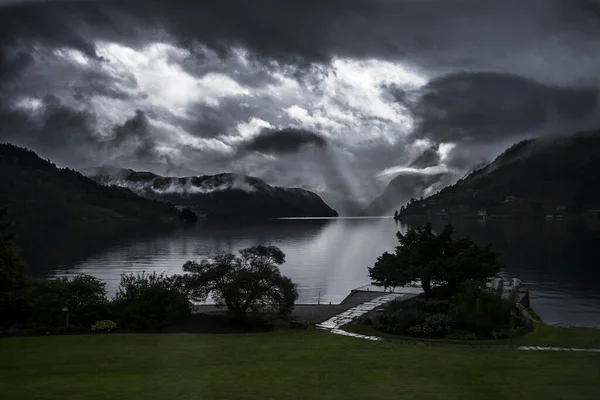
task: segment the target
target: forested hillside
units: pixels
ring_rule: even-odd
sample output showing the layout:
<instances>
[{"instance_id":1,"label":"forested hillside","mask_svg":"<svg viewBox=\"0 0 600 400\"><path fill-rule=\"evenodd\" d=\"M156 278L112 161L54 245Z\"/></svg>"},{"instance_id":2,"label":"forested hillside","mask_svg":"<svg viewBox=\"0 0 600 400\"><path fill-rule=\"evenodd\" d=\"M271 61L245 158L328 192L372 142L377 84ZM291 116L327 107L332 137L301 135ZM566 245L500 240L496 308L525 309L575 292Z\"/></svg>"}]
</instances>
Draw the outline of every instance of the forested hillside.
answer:
<instances>
[{"instance_id":1,"label":"forested hillside","mask_svg":"<svg viewBox=\"0 0 600 400\"><path fill-rule=\"evenodd\" d=\"M102 186L74 170L58 168L52 163L39 157L32 151L9 144L0 144L0 206L7 206L11 217L15 222L13 230L16 235L15 241L24 251L25 259L29 251L36 251L36 246L48 240L54 240L61 235L78 238L90 238L111 233L138 224L168 224L178 222L180 214L173 205L143 198L124 188Z\"/></svg>"},{"instance_id":2,"label":"forested hillside","mask_svg":"<svg viewBox=\"0 0 600 400\"><path fill-rule=\"evenodd\" d=\"M537 215L594 214L600 207L600 131L579 133L574 135L523 141L514 145L503 153L492 163L472 173L465 178L433 195L421 200L413 200L400 210L400 219L416 216L440 216L488 214L505 216L528 215Z\"/></svg>"}]
</instances>

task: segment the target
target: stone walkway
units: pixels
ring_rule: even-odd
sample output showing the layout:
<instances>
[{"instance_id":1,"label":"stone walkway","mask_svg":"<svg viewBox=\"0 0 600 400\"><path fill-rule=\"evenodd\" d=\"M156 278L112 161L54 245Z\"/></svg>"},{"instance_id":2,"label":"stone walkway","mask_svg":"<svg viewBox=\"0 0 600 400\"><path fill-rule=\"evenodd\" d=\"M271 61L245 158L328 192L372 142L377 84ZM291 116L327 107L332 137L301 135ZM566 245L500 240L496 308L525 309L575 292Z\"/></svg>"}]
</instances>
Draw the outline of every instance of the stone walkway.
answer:
<instances>
[{"instance_id":1,"label":"stone walkway","mask_svg":"<svg viewBox=\"0 0 600 400\"><path fill-rule=\"evenodd\" d=\"M398 298L404 297L406 298L414 296L414 295L398 293L394 293L382 296L358 305L331 318L326 321L315 325L319 329L323 329L333 331L350 322L356 318L361 316L389 302Z\"/></svg>"},{"instance_id":2,"label":"stone walkway","mask_svg":"<svg viewBox=\"0 0 600 400\"><path fill-rule=\"evenodd\" d=\"M389 302L399 298L407 298L415 296L412 294L392 293L361 304L337 315L315 326L319 329L326 330L334 334L367 340L376 341L382 341L406 344L436 347L458 348L481 349L508 350L533 351L554 351L593 352L600 353L600 349L565 348L559 347L535 346L486 345L459 344L413 340L386 338L375 336L370 336L344 331L341 327L349 323L355 319Z\"/></svg>"}]
</instances>

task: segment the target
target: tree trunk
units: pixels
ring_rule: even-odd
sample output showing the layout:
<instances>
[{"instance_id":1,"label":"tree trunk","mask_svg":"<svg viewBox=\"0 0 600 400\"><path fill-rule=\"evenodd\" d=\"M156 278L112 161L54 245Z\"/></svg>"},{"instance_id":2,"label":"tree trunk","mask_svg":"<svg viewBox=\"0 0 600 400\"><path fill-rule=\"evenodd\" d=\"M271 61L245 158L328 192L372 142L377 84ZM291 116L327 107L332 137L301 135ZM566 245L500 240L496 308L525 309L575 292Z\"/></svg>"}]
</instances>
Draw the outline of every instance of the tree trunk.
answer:
<instances>
[{"instance_id":1,"label":"tree trunk","mask_svg":"<svg viewBox=\"0 0 600 400\"><path fill-rule=\"evenodd\" d=\"M428 280L422 280L421 283L422 284L422 288L424 291L426 297L430 297L431 293L431 281L427 279Z\"/></svg>"}]
</instances>

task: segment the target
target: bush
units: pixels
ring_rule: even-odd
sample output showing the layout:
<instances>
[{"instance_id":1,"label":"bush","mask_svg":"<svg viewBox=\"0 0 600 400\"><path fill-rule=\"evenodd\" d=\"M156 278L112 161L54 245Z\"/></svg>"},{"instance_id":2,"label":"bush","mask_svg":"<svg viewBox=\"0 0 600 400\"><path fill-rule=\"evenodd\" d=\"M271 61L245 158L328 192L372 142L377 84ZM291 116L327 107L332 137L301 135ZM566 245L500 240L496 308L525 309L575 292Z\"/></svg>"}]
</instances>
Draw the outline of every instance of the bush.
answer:
<instances>
[{"instance_id":1,"label":"bush","mask_svg":"<svg viewBox=\"0 0 600 400\"><path fill-rule=\"evenodd\" d=\"M428 314L447 313L450 308L450 301L441 299L429 298L429 299L423 296L424 295L420 295L404 301L398 303L398 309L407 308L416 309Z\"/></svg>"},{"instance_id":2,"label":"bush","mask_svg":"<svg viewBox=\"0 0 600 400\"><path fill-rule=\"evenodd\" d=\"M467 282L461 286L458 294L452 298L450 314L456 322L457 326L475 333L481 337L489 337L494 329L501 330L509 328L511 317L511 311L516 310L516 303L512 300L503 298L494 293L489 292L481 289L479 285L473 282Z\"/></svg>"},{"instance_id":3,"label":"bush","mask_svg":"<svg viewBox=\"0 0 600 400\"><path fill-rule=\"evenodd\" d=\"M461 327L476 334L481 338L490 337L492 331L497 327L493 320L491 316L486 314L480 313L472 313L465 316L461 323Z\"/></svg>"},{"instance_id":4,"label":"bush","mask_svg":"<svg viewBox=\"0 0 600 400\"><path fill-rule=\"evenodd\" d=\"M475 333L463 330L455 330L446 336L447 339L454 340L476 340L479 338L478 337Z\"/></svg>"},{"instance_id":5,"label":"bush","mask_svg":"<svg viewBox=\"0 0 600 400\"><path fill-rule=\"evenodd\" d=\"M372 317L368 315L365 315L360 317L359 316L358 321L359 323L364 324L368 326L372 326L373 325L373 321Z\"/></svg>"},{"instance_id":6,"label":"bush","mask_svg":"<svg viewBox=\"0 0 600 400\"><path fill-rule=\"evenodd\" d=\"M408 328L420 324L425 320L426 316L422 311L414 309L405 309L407 310L393 311L386 311L376 320L375 328L379 330L391 333L406 333Z\"/></svg>"},{"instance_id":7,"label":"bush","mask_svg":"<svg viewBox=\"0 0 600 400\"><path fill-rule=\"evenodd\" d=\"M177 275L169 276L154 273L150 274L143 273L136 275L122 275L118 291L112 306L119 325L133 330L161 328L169 324L185 320L191 313L191 306L186 293L183 278Z\"/></svg>"},{"instance_id":8,"label":"bush","mask_svg":"<svg viewBox=\"0 0 600 400\"><path fill-rule=\"evenodd\" d=\"M395 299L388 303L383 307L385 313L390 312L394 313L406 309L421 309L420 307L412 305L414 304L411 302L420 297L415 297L407 300Z\"/></svg>"},{"instance_id":9,"label":"bush","mask_svg":"<svg viewBox=\"0 0 600 400\"><path fill-rule=\"evenodd\" d=\"M109 316L108 301L106 297L105 283L93 277L85 275L78 275L71 279L63 278L51 280L37 280L30 283L27 294L28 306L27 325L39 329L43 328L49 330L66 325L66 316L63 308L68 307L70 322L73 326L88 326L95 321Z\"/></svg>"},{"instance_id":10,"label":"bush","mask_svg":"<svg viewBox=\"0 0 600 400\"><path fill-rule=\"evenodd\" d=\"M91 326L91 330L94 331L100 331L109 332L114 330L117 328L117 324L114 321L110 320L101 320L103 321L98 321Z\"/></svg>"},{"instance_id":11,"label":"bush","mask_svg":"<svg viewBox=\"0 0 600 400\"><path fill-rule=\"evenodd\" d=\"M449 312L450 306L450 301L446 300L440 300L432 299L425 303L424 310L426 313L437 314L441 313L445 314Z\"/></svg>"},{"instance_id":12,"label":"bush","mask_svg":"<svg viewBox=\"0 0 600 400\"><path fill-rule=\"evenodd\" d=\"M407 331L411 336L433 338L443 338L452 331L453 325L453 321L447 315L440 313L426 316L423 323L409 327Z\"/></svg>"}]
</instances>

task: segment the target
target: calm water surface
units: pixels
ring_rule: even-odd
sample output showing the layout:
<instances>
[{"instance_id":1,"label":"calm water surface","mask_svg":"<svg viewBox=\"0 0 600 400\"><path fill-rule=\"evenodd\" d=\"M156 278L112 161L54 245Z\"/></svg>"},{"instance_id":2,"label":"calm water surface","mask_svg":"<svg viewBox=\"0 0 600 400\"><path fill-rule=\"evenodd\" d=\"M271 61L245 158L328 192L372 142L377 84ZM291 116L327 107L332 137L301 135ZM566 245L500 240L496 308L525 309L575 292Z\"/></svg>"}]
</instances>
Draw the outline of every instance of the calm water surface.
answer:
<instances>
[{"instance_id":1,"label":"calm water surface","mask_svg":"<svg viewBox=\"0 0 600 400\"><path fill-rule=\"evenodd\" d=\"M220 252L233 252L245 247L260 244L279 246L286 254L286 262L282 267L282 272L298 284L300 302L310 303L325 302L339 303L352 289L369 283L367 267L372 266L378 255L396 245L395 231L405 231L407 227L387 218L338 218L334 219L286 219L244 224L205 222L190 228L182 228L174 232L129 236L105 246L94 246L93 255L69 254L69 249L61 252L63 260L52 266L36 266L34 272L41 276L66 276L83 273L93 275L106 281L109 292L115 293L121 273L152 272L181 273L184 262ZM600 324L600 271L597 260L597 252L600 245L600 228L588 223L573 223L558 221L524 222L473 221L454 223L459 235L466 235L483 244L490 243L502 254L502 260L507 264L506 273L519 278L530 288L533 307L547 323L565 323L583 326ZM433 228L440 228L444 225L438 222Z\"/></svg>"}]
</instances>

